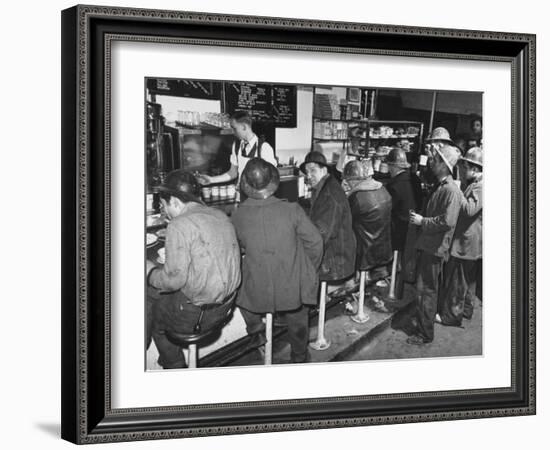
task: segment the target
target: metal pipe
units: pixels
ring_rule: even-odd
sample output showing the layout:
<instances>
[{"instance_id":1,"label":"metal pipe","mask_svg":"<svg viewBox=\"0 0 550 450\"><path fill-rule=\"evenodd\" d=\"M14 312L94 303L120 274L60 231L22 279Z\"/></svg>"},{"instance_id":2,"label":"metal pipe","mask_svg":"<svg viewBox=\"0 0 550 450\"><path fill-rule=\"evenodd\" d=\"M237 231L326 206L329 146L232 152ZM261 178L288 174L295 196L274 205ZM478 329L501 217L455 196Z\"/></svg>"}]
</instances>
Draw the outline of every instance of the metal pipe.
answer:
<instances>
[{"instance_id":1,"label":"metal pipe","mask_svg":"<svg viewBox=\"0 0 550 450\"><path fill-rule=\"evenodd\" d=\"M350 318L355 322L360 323L364 323L368 321L370 317L365 313L364 308L365 285L366 279L366 271L362 270L360 273L360 283L359 292L358 307L357 314Z\"/></svg>"},{"instance_id":2,"label":"metal pipe","mask_svg":"<svg viewBox=\"0 0 550 450\"><path fill-rule=\"evenodd\" d=\"M428 132L430 133L432 132L434 119L435 111L437 96L437 91L434 91L433 94L432 101L432 105L430 119L429 128Z\"/></svg>"},{"instance_id":3,"label":"metal pipe","mask_svg":"<svg viewBox=\"0 0 550 450\"><path fill-rule=\"evenodd\" d=\"M396 249L393 253L393 258L392 269L390 287L388 298L392 300L396 298L395 295L396 276L397 268L397 264L399 252Z\"/></svg>"},{"instance_id":4,"label":"metal pipe","mask_svg":"<svg viewBox=\"0 0 550 450\"><path fill-rule=\"evenodd\" d=\"M266 329L265 327L266 337L265 351L264 364L267 365L272 365L272 335L273 317L272 313L267 313L266 316Z\"/></svg>"},{"instance_id":5,"label":"metal pipe","mask_svg":"<svg viewBox=\"0 0 550 450\"><path fill-rule=\"evenodd\" d=\"M326 302L326 295L327 285L326 281L322 281L321 284L320 300L319 311L318 330L317 337L316 341L309 344L312 349L319 350L327 350L330 346L330 341L327 340L324 335L325 316Z\"/></svg>"},{"instance_id":6,"label":"metal pipe","mask_svg":"<svg viewBox=\"0 0 550 450\"><path fill-rule=\"evenodd\" d=\"M197 366L197 345L195 344L189 344L189 352L188 350L189 362L188 367L191 368L196 368Z\"/></svg>"}]
</instances>

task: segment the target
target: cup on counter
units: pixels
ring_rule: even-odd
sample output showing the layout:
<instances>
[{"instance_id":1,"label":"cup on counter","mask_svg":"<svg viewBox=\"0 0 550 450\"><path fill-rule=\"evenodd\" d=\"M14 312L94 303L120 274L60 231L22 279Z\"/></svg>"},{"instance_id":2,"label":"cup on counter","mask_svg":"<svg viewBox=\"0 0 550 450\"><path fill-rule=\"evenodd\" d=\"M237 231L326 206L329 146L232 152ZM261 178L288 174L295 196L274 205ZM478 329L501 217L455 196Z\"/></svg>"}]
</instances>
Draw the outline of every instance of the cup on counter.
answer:
<instances>
[{"instance_id":1,"label":"cup on counter","mask_svg":"<svg viewBox=\"0 0 550 450\"><path fill-rule=\"evenodd\" d=\"M207 202L211 201L212 195L212 188L210 187L203 187L201 190L203 200L206 202Z\"/></svg>"},{"instance_id":2,"label":"cup on counter","mask_svg":"<svg viewBox=\"0 0 550 450\"><path fill-rule=\"evenodd\" d=\"M228 197L227 186L228 185L224 185L219 187L220 195L220 200L225 201L226 201Z\"/></svg>"},{"instance_id":3,"label":"cup on counter","mask_svg":"<svg viewBox=\"0 0 550 450\"><path fill-rule=\"evenodd\" d=\"M236 188L235 184L231 184L227 186L227 199L230 201L234 201L236 196Z\"/></svg>"},{"instance_id":4,"label":"cup on counter","mask_svg":"<svg viewBox=\"0 0 550 450\"><path fill-rule=\"evenodd\" d=\"M213 186L211 189L211 197L212 201L218 201L220 198L220 187L218 186Z\"/></svg>"}]
</instances>

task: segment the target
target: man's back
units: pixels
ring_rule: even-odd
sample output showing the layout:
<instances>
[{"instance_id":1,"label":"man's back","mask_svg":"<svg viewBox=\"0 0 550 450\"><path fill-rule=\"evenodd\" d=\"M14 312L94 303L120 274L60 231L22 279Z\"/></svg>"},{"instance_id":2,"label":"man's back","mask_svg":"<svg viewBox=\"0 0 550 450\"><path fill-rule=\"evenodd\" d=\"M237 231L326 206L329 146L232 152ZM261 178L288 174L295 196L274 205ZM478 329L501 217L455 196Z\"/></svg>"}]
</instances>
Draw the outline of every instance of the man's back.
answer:
<instances>
[{"instance_id":1,"label":"man's back","mask_svg":"<svg viewBox=\"0 0 550 450\"><path fill-rule=\"evenodd\" d=\"M152 284L160 289L173 290L180 290L195 304L219 302L236 290L240 282L240 252L234 229L228 217L221 211L199 204L194 204L188 210L171 220L167 227L166 242L166 262L162 271L156 271L153 275L156 279L151 280Z\"/></svg>"}]
</instances>

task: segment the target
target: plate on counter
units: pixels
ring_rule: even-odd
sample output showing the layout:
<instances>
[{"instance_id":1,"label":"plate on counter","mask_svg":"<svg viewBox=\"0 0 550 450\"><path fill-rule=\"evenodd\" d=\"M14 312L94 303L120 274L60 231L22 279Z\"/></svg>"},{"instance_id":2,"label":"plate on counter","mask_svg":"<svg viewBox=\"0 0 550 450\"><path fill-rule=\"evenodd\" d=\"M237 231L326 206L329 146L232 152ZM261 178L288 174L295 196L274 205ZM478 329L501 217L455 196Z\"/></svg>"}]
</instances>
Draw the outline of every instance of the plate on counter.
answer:
<instances>
[{"instance_id":1,"label":"plate on counter","mask_svg":"<svg viewBox=\"0 0 550 450\"><path fill-rule=\"evenodd\" d=\"M152 246L158 241L158 237L154 234L150 233L146 233L146 246L148 247Z\"/></svg>"}]
</instances>

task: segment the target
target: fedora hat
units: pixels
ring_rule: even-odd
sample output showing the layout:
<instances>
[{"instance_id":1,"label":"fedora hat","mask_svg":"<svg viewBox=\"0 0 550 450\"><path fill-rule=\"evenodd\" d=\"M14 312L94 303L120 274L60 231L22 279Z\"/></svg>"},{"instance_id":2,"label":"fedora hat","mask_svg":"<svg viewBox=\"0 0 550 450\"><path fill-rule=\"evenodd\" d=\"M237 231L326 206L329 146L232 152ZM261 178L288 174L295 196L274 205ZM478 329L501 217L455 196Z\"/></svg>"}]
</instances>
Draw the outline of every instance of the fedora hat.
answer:
<instances>
[{"instance_id":1,"label":"fedora hat","mask_svg":"<svg viewBox=\"0 0 550 450\"><path fill-rule=\"evenodd\" d=\"M305 168L305 166L309 163L315 163L321 166L323 166L327 168L327 169L330 168L325 157L322 152L316 151L310 151L306 156L304 162L299 166L300 170L304 173L306 173Z\"/></svg>"},{"instance_id":2,"label":"fedora hat","mask_svg":"<svg viewBox=\"0 0 550 450\"><path fill-rule=\"evenodd\" d=\"M387 165L391 165L396 167L405 169L410 168L410 164L407 160L406 152L401 148L393 148L389 153L386 159Z\"/></svg>"},{"instance_id":3,"label":"fedora hat","mask_svg":"<svg viewBox=\"0 0 550 450\"><path fill-rule=\"evenodd\" d=\"M278 169L270 163L260 158L252 158L247 163L241 176L240 187L243 192L249 197L255 199L265 199L273 195L278 188L280 179Z\"/></svg>"},{"instance_id":4,"label":"fedora hat","mask_svg":"<svg viewBox=\"0 0 550 450\"><path fill-rule=\"evenodd\" d=\"M433 129L426 139L426 143L427 142L439 141L448 143L452 145L455 145L453 141L451 140L449 132L443 127L438 127L434 129Z\"/></svg>"},{"instance_id":5,"label":"fedora hat","mask_svg":"<svg viewBox=\"0 0 550 450\"><path fill-rule=\"evenodd\" d=\"M200 186L195 176L191 173L182 169L178 169L168 173L163 184L158 188L158 192L162 193L163 192L178 198L184 202L195 201L193 202L202 203L199 198Z\"/></svg>"}]
</instances>

